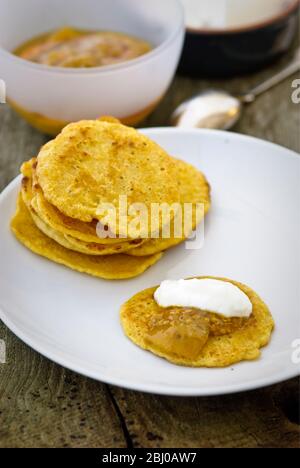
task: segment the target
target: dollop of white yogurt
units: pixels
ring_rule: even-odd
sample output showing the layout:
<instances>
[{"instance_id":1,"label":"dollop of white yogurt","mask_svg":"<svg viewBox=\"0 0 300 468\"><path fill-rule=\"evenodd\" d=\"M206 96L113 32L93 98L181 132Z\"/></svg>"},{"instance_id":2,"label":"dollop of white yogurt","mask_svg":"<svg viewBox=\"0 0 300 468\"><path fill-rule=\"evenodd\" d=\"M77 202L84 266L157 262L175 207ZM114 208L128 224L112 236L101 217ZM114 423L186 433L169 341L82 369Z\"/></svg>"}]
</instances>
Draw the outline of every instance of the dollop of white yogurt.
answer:
<instances>
[{"instance_id":1,"label":"dollop of white yogurt","mask_svg":"<svg viewBox=\"0 0 300 468\"><path fill-rule=\"evenodd\" d=\"M159 306L164 308L171 307L188 307L195 308L222 315L228 318L238 317L243 318L249 318L253 310L252 304L247 295L241 289L229 282L215 279L193 279L187 280L181 279L179 280L167 280L162 282L160 286L156 291L154 295L155 300Z\"/></svg>"}]
</instances>

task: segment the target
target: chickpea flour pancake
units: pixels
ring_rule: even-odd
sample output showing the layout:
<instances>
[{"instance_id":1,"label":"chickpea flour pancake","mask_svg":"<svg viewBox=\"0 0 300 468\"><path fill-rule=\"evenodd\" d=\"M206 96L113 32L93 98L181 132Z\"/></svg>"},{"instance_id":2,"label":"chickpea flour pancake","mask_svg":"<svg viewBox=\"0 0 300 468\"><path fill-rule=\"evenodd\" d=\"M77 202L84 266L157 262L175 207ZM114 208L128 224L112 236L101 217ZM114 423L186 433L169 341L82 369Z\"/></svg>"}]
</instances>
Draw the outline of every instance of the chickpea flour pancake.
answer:
<instances>
[{"instance_id":1,"label":"chickpea flour pancake","mask_svg":"<svg viewBox=\"0 0 300 468\"><path fill-rule=\"evenodd\" d=\"M161 287L150 288L139 293L121 307L121 322L125 333L130 340L140 347L177 365L193 367L226 367L242 361L258 359L260 355L260 349L268 344L274 327L274 321L268 308L256 293L247 286L237 282L223 278L203 278L188 279L185 283L192 287L191 281L199 280L198 285L203 280L209 283L206 289L202 290L202 299L205 304L213 303L212 309L218 308L223 314L188 306L179 306L161 307L157 301L156 295ZM189 289L186 298L186 305L194 302L196 298L196 289ZM182 283L176 282L172 292L174 302L176 302L176 291L180 290ZM223 300L228 302L229 295L233 293L233 299L229 309L224 308ZM237 307L235 303L236 295L239 302ZM161 295L161 300L165 300L166 296ZM220 290L221 296L217 297Z\"/></svg>"},{"instance_id":2,"label":"chickpea flour pancake","mask_svg":"<svg viewBox=\"0 0 300 468\"><path fill-rule=\"evenodd\" d=\"M120 124L103 121L84 121L68 125L56 139L48 143L43 147L38 155L36 173L37 179L46 200L66 216L85 222L91 222L96 219L100 222L104 220L111 232L131 238L138 237L130 232L130 224L134 219L134 215L129 215L123 226L119 207L120 197L125 197L128 205L141 204L151 213L151 207L153 203L160 204L165 203L169 205L179 203L179 186L176 165L174 161L161 147L133 129ZM151 237L151 222L150 224L139 231L139 237ZM105 208L108 203L115 208L117 215L115 220L114 213L108 212Z\"/></svg>"},{"instance_id":3,"label":"chickpea flour pancake","mask_svg":"<svg viewBox=\"0 0 300 468\"><path fill-rule=\"evenodd\" d=\"M110 255L127 252L145 241L140 240L136 240L128 242L108 244L103 244L92 242L87 242L76 238L68 234L61 233L47 223L47 219L45 220L39 216L39 210L32 189L32 174L26 163L25 163L23 171L27 175L23 177L21 191L24 203L25 203L36 225L43 233L63 246L73 251L89 255Z\"/></svg>"},{"instance_id":4,"label":"chickpea flour pancake","mask_svg":"<svg viewBox=\"0 0 300 468\"><path fill-rule=\"evenodd\" d=\"M197 226L208 212L211 204L210 187L205 177L201 172L191 165L177 159L174 159L178 171L179 189L180 202L182 206L182 223L183 225L182 230L183 234L185 230L184 217L184 204L192 204L192 222L191 231L195 230ZM171 237L169 238L150 239L141 246L129 252L128 255L139 256L149 255L164 251L185 241L186 239L191 232L186 233L189 234L180 238L174 235L174 221L171 227Z\"/></svg>"},{"instance_id":5,"label":"chickpea flour pancake","mask_svg":"<svg viewBox=\"0 0 300 468\"><path fill-rule=\"evenodd\" d=\"M69 217L63 214L46 200L41 189L38 184L33 184L34 199L33 204L35 210L41 219L53 229L63 234L72 236L83 241L101 244L119 244L125 242L129 243L128 254L136 256L140 256L151 255L158 252L164 251L179 244L184 241L186 237L179 238L174 236L173 232L174 226L172 222L170 233L170 238L161 239L131 240L119 238L115 239L110 237L106 238L98 237L96 233L97 222L85 223ZM194 230L208 212L210 207L210 187L204 175L193 167L179 160L173 160L176 162L179 184L180 201L183 209L184 203L193 203L193 215L192 230ZM203 204L197 212L196 204ZM32 168L33 174L35 174L35 168ZM30 169L29 173L32 173Z\"/></svg>"},{"instance_id":6,"label":"chickpea flour pancake","mask_svg":"<svg viewBox=\"0 0 300 468\"><path fill-rule=\"evenodd\" d=\"M37 158L33 158L33 159L23 164L21 170L23 176L32 179L32 191L33 193L31 203L36 212L41 219L53 229L64 235L69 235L79 240L86 242L104 244L117 244L129 241L127 239L107 237L99 237L97 234L97 226L98 222L95 220L89 223L85 223L76 219L66 216L55 207L47 202L39 185L37 180L36 173Z\"/></svg>"},{"instance_id":7,"label":"chickpea flour pancake","mask_svg":"<svg viewBox=\"0 0 300 468\"><path fill-rule=\"evenodd\" d=\"M17 239L31 251L41 256L79 272L96 277L109 280L115 280L132 278L141 274L161 258L161 254L159 254L139 259L122 254L106 256L94 256L77 253L70 250L62 246L41 232L35 224L23 200L21 195L19 195L17 211L11 223L11 228Z\"/></svg>"}]
</instances>

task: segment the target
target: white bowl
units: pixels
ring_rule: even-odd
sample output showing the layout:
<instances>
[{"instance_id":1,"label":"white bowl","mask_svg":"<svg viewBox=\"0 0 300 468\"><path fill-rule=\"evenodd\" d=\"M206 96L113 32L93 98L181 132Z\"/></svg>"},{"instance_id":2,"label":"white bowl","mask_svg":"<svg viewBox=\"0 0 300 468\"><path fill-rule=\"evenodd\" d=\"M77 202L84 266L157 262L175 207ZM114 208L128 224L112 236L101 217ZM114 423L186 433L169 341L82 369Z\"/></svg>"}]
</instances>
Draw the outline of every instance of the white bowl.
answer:
<instances>
[{"instance_id":1,"label":"white bowl","mask_svg":"<svg viewBox=\"0 0 300 468\"><path fill-rule=\"evenodd\" d=\"M28 0L20 2L19 0L0 0L0 76L6 83L9 102L33 125L43 131L54 134L69 122L84 119L93 119L103 115L112 115L132 125L137 123L150 113L167 91L177 68L184 37L184 22L182 6L178 0L63 0ZM64 26L70 26L82 29L119 31L143 38L154 45L154 49L142 57L116 65L85 69L51 67L30 62L14 55L12 51L23 43L36 36Z\"/></svg>"}]
</instances>

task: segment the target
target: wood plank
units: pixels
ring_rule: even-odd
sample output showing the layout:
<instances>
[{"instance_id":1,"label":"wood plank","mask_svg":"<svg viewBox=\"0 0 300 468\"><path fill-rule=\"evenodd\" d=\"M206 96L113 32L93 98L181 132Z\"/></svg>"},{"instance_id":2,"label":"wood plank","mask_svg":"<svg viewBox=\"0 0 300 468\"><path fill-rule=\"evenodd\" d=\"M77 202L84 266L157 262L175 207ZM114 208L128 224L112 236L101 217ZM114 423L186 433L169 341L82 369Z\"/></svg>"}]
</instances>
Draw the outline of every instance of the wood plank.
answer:
<instances>
[{"instance_id":1,"label":"wood plank","mask_svg":"<svg viewBox=\"0 0 300 468\"><path fill-rule=\"evenodd\" d=\"M127 446L120 420L114 406L107 386L78 375L52 363L22 343L0 323L0 337L6 341L8 355L6 364L0 364L0 448L8 448L83 447L122 447Z\"/></svg>"},{"instance_id":2,"label":"wood plank","mask_svg":"<svg viewBox=\"0 0 300 468\"><path fill-rule=\"evenodd\" d=\"M46 137L33 129L10 109L7 105L0 105L0 191L18 174L22 162L29 159L35 155L42 144L46 142Z\"/></svg>"},{"instance_id":3,"label":"wood plank","mask_svg":"<svg viewBox=\"0 0 300 468\"><path fill-rule=\"evenodd\" d=\"M123 414L134 447L157 448L273 448L298 448L300 439L299 418L299 381L295 379L287 383L264 389L242 394L207 398L170 398L125 391L114 387L113 392Z\"/></svg>"}]
</instances>

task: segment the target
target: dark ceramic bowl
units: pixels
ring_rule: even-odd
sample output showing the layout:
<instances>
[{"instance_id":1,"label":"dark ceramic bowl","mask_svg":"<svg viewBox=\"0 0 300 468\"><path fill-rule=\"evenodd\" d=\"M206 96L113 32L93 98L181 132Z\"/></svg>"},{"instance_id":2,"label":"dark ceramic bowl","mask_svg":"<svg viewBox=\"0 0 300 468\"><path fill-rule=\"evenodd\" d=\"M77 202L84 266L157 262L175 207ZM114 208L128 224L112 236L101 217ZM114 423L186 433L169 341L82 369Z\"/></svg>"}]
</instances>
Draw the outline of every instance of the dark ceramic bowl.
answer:
<instances>
[{"instance_id":1,"label":"dark ceramic bowl","mask_svg":"<svg viewBox=\"0 0 300 468\"><path fill-rule=\"evenodd\" d=\"M192 29L188 27L182 57L179 68L179 72L188 75L198 76L225 77L252 72L257 70L270 63L286 52L290 47L298 29L299 11L300 0L295 0L286 10L265 22L237 29L215 30Z\"/></svg>"}]
</instances>

